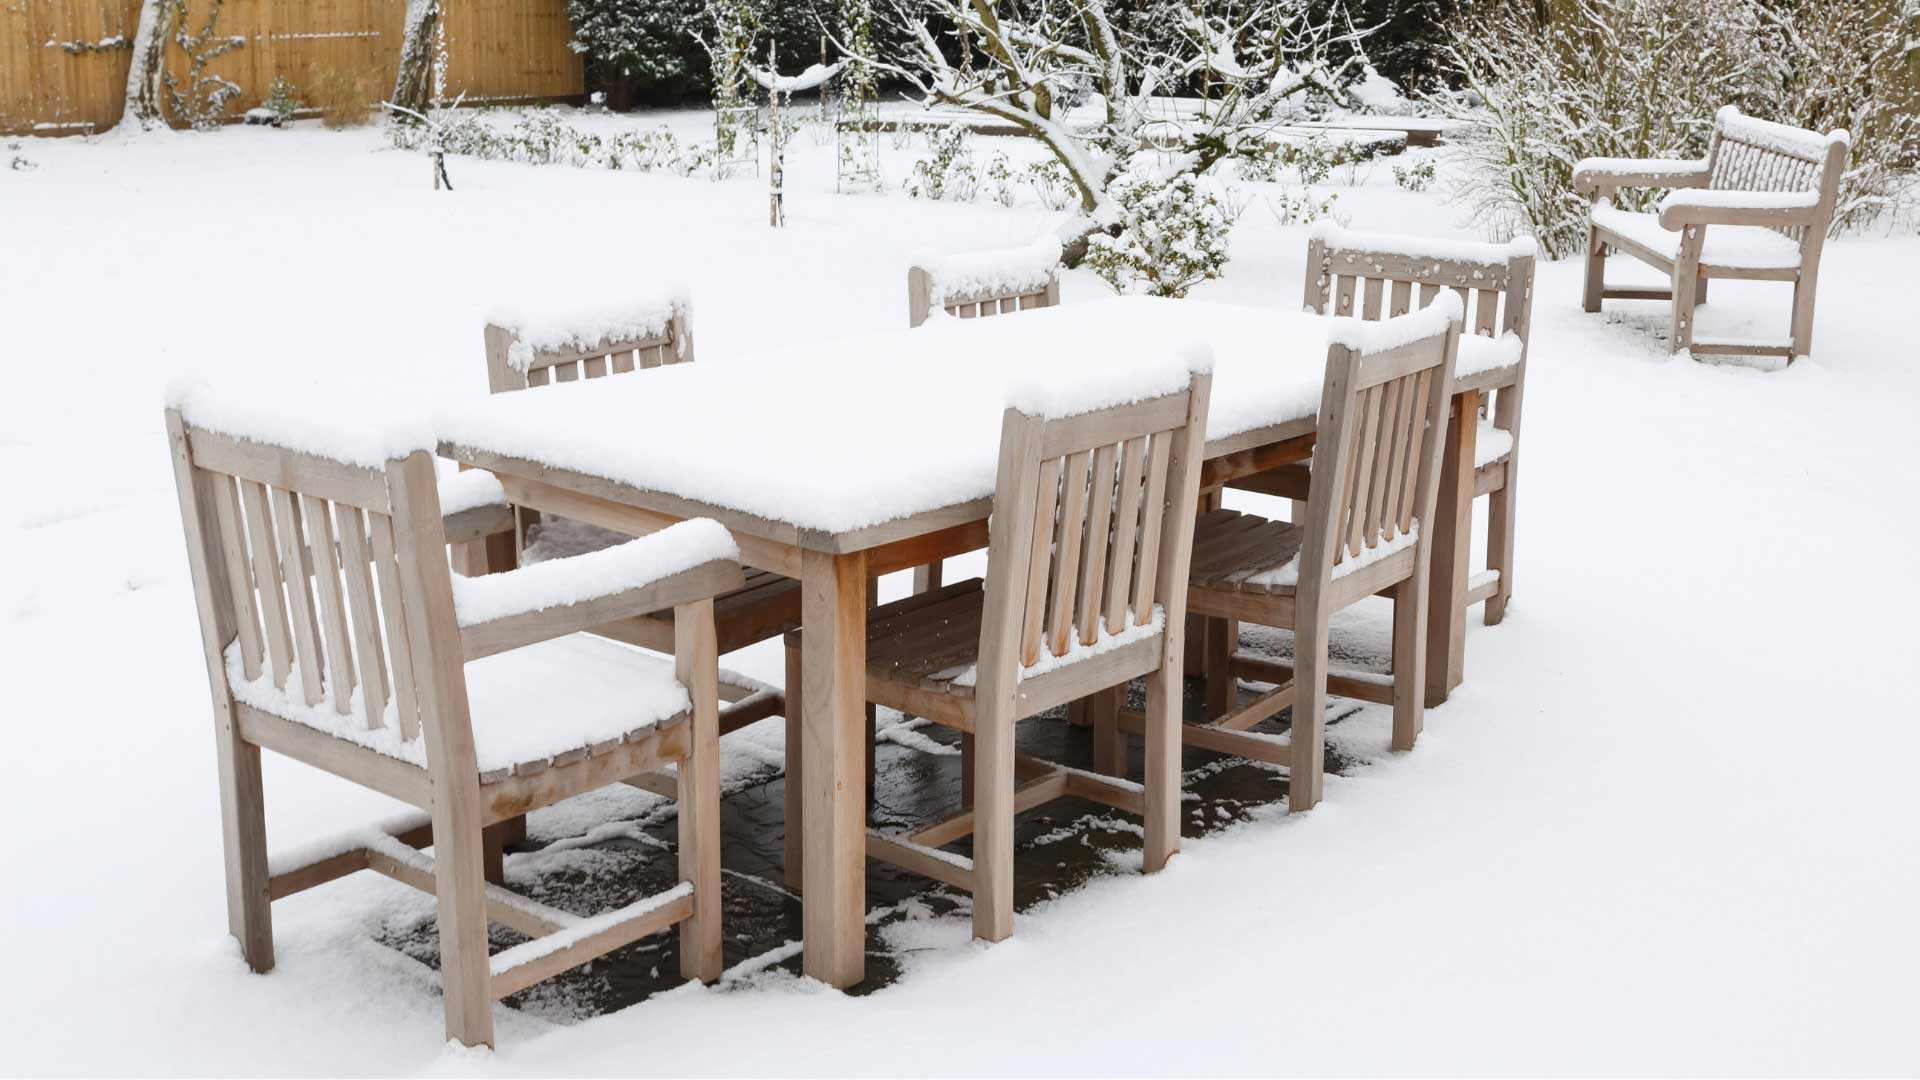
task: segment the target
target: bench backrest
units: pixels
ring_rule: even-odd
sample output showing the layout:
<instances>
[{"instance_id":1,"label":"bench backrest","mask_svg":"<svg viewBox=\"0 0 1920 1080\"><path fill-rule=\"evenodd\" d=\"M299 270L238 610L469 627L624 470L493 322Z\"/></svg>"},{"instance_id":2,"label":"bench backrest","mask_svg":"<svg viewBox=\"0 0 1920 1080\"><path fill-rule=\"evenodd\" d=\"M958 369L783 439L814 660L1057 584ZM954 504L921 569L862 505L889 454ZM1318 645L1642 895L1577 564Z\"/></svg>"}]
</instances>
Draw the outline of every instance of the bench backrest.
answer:
<instances>
[{"instance_id":1,"label":"bench backrest","mask_svg":"<svg viewBox=\"0 0 1920 1080\"><path fill-rule=\"evenodd\" d=\"M1061 657L1099 640L1102 628L1110 635L1150 623L1157 604L1172 628L1184 617L1187 576L1211 376L1196 373L1185 390L1140 402L1060 419L1044 419L1009 408L1004 417L987 585L987 614L982 623L981 686L989 685L986 666L998 662L1009 666L999 676L1011 678L1017 665L1033 665L1046 656Z\"/></svg>"},{"instance_id":2,"label":"bench backrest","mask_svg":"<svg viewBox=\"0 0 1920 1080\"><path fill-rule=\"evenodd\" d=\"M377 468L192 426L173 408L167 416L211 679L244 702L253 689L285 691L298 704L333 714L341 726L367 731L393 726L403 744L427 735L426 754L436 769L447 755L472 757L460 633L455 617L433 458L424 448ZM236 653L238 673L229 667L228 651Z\"/></svg>"},{"instance_id":3,"label":"bench backrest","mask_svg":"<svg viewBox=\"0 0 1920 1080\"><path fill-rule=\"evenodd\" d=\"M1793 239L1804 240L1810 231L1823 236L1834 211L1850 142L1841 131L1827 135L1746 116L1730 104L1717 113L1708 151L1709 189L1760 192L1813 192L1819 195L1815 226L1778 226L1775 230Z\"/></svg>"},{"instance_id":4,"label":"bench backrest","mask_svg":"<svg viewBox=\"0 0 1920 1080\"><path fill-rule=\"evenodd\" d=\"M1419 545L1429 543L1432 530L1420 528L1432 519L1460 332L1460 309L1444 296L1432 306L1394 320L1400 327L1337 327L1329 351L1312 466L1316 482L1311 486L1305 522L1308 532L1300 557L1300 580L1323 579L1345 561L1367 558L1370 551L1407 544L1401 538L1416 534Z\"/></svg>"},{"instance_id":5,"label":"bench backrest","mask_svg":"<svg viewBox=\"0 0 1920 1080\"><path fill-rule=\"evenodd\" d=\"M584 345L541 346L528 343L520 329L494 321L486 323L485 338L490 393L601 377L671 364L691 362L694 356L689 314L683 306L675 306L670 317L662 318L659 332L639 337L615 337Z\"/></svg>"},{"instance_id":6,"label":"bench backrest","mask_svg":"<svg viewBox=\"0 0 1920 1080\"><path fill-rule=\"evenodd\" d=\"M1058 274L1059 245L1043 243L1025 247L922 260L923 264L910 267L908 275L909 326L921 326L937 307L958 318L972 318L1059 305L1060 300Z\"/></svg>"}]
</instances>

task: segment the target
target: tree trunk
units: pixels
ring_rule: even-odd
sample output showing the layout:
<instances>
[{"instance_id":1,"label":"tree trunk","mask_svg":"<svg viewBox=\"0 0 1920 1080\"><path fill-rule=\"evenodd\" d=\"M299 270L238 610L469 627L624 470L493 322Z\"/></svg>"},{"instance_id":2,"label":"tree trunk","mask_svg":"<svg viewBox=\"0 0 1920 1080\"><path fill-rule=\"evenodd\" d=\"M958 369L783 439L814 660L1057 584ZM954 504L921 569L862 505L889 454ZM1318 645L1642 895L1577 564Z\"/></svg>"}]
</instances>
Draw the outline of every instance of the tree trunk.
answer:
<instances>
[{"instance_id":1,"label":"tree trunk","mask_svg":"<svg viewBox=\"0 0 1920 1080\"><path fill-rule=\"evenodd\" d=\"M166 31L172 20L174 0L143 0L132 51L132 57L127 79L121 124L132 119L143 131L165 126L166 122L162 109L163 65Z\"/></svg>"},{"instance_id":2,"label":"tree trunk","mask_svg":"<svg viewBox=\"0 0 1920 1080\"><path fill-rule=\"evenodd\" d=\"M433 55L434 38L440 16L439 0L408 0L404 36L392 98L394 104L424 114L431 108Z\"/></svg>"}]
</instances>

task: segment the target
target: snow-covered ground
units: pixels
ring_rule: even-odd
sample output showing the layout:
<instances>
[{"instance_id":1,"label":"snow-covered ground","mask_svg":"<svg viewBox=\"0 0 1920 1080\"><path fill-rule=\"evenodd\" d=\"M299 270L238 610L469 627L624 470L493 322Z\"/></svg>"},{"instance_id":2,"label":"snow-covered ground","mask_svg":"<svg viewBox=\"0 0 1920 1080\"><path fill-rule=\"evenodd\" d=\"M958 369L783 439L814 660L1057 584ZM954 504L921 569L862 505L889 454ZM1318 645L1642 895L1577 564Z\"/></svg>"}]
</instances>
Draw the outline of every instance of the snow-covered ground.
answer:
<instances>
[{"instance_id":1,"label":"snow-covered ground","mask_svg":"<svg viewBox=\"0 0 1920 1080\"><path fill-rule=\"evenodd\" d=\"M1189 846L1163 875L1107 877L1021 915L1016 938L991 948L968 944L964 920L931 921L899 984L852 998L772 970L575 1024L499 1010L501 1049L491 1056L445 1052L432 973L370 938L382 919L422 903L409 889L365 875L274 905L279 968L249 976L226 932L206 687L159 410L168 376L378 380L398 402L485 392L480 319L495 304L617 296L655 274L689 281L702 365L781 345L905 323L905 270L914 253L1024 243L1049 223L1039 206L926 204L897 192L916 148L888 147L889 196L832 196L832 147L801 136L788 169L788 229L767 229L764 179L730 181L450 160L456 193L432 192L424 158L386 150L376 134L299 129L25 144L33 170L0 173L0 478L0 643L11 723L0 1071L30 1073L975 1073L1618 1072L1911 1073L1920 1068L1911 986L1920 961L1920 855L1911 779L1920 765L1915 480L1920 384L1912 294L1920 240L1866 236L1828 247L1813 359L1775 373L1667 359L1664 305L1610 302L1605 317L1580 312L1578 263L1544 265L1538 279L1515 606L1499 629L1471 624L1467 678L1409 756L1385 754L1385 723L1354 724L1377 764L1327 783L1326 802L1298 820L1272 813ZM1281 188L1251 183L1228 274L1199 297L1293 307L1300 298L1305 229L1279 225L1263 200ZM392 803L268 756L271 845L285 848L392 812ZM1397 191L1385 162L1334 192L1356 228L1464 236L1440 198ZM1785 288L1716 281L1703 333L1785 332ZM539 835L577 835L647 797L622 791L536 815ZM776 720L730 740L738 768L778 761ZM778 656L760 647L726 663L777 682ZM1105 294L1090 273L1065 278L1067 304Z\"/></svg>"}]
</instances>

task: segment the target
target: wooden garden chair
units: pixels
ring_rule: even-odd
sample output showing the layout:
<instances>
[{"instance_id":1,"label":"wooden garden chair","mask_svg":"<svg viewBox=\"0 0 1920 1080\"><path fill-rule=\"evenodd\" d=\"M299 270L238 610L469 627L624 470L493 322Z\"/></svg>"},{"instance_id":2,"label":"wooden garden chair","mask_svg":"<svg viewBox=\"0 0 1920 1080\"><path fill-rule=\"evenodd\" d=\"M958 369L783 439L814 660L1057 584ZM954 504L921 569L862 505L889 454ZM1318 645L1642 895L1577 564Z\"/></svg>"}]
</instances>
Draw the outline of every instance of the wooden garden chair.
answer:
<instances>
[{"instance_id":1,"label":"wooden garden chair","mask_svg":"<svg viewBox=\"0 0 1920 1080\"><path fill-rule=\"evenodd\" d=\"M679 925L682 975L710 982L721 974L717 664L713 605L743 580L731 536L714 521L696 521L593 555L469 579L450 573L430 439L399 432L343 458L326 445L276 435L315 426L259 421L255 407L233 408L202 388L176 392L166 415L215 717L230 927L252 969L264 973L275 964L269 903L366 868L436 896L447 1036L469 1046L493 1043L491 1002L649 934ZM677 764L680 884L615 911L582 918L488 883L486 829L552 803L667 764ZM260 754L263 747L429 811L430 818L364 831L275 858L267 855ZM578 631L667 608L675 613L672 663ZM533 939L488 956L488 924L506 926Z\"/></svg>"},{"instance_id":2,"label":"wooden garden chair","mask_svg":"<svg viewBox=\"0 0 1920 1080\"><path fill-rule=\"evenodd\" d=\"M593 380L693 361L694 351L688 308L684 302L670 297L659 300L657 314L640 313L608 321L642 330L587 342L553 340L564 336L509 317L497 317L484 327L490 392L501 393L554 384ZM743 587L716 598L715 615L719 649L722 655L783 634L801 624L799 581L758 569L746 571ZM536 563L551 552L580 553L624 542L630 537L581 523L550 518L543 522L535 511L518 509L518 559ZM785 697L777 690L728 679L722 680L722 735L785 711ZM662 610L595 626L594 632L658 652L673 652L675 637L672 610ZM640 777L636 785L671 795L671 777Z\"/></svg>"},{"instance_id":3,"label":"wooden garden chair","mask_svg":"<svg viewBox=\"0 0 1920 1080\"><path fill-rule=\"evenodd\" d=\"M1052 420L1010 408L1004 415L986 580L972 579L881 606L869 618L865 698L971 735L971 806L943 820L901 834L869 833L866 854L972 894L974 935L995 942L1012 933L1015 814L1069 794L1145 815L1145 869L1158 871L1178 848L1181 807L1179 727L1186 578L1211 376L1193 373L1186 389L1134 404ZM1144 785L1058 765L1015 752L1016 721L1145 676L1147 771ZM799 694L800 634L788 634L789 694ZM968 835L973 838L971 859L943 849ZM799 783L799 758L789 742L788 784Z\"/></svg>"},{"instance_id":4,"label":"wooden garden chair","mask_svg":"<svg viewBox=\"0 0 1920 1080\"><path fill-rule=\"evenodd\" d=\"M1289 808L1304 811L1320 801L1323 779L1329 619L1333 614L1379 592L1393 597L1392 746L1410 750L1423 724L1426 613L1434 514L1463 307L1450 290L1419 311L1377 323L1337 322L1331 336L1312 465L1313 476L1338 480L1312 483L1304 516L1291 524L1225 509L1203 512L1195 529L1188 608L1200 616L1287 628L1295 633L1292 667L1227 654L1219 668L1277 684L1244 706L1235 692L1209 708L1207 723L1184 725L1186 744L1289 767ZM1291 730L1285 738L1247 730L1291 706ZM1095 764L1106 771L1125 763L1123 754ZM1124 729L1138 721L1122 713Z\"/></svg>"},{"instance_id":5,"label":"wooden garden chair","mask_svg":"<svg viewBox=\"0 0 1920 1080\"><path fill-rule=\"evenodd\" d=\"M1718 112L1704 160L1678 161L1594 158L1580 161L1573 176L1575 190L1592 196L1584 297L1585 310L1599 313L1604 298L1672 300L1671 351L1697 354L1772 355L1793 359L1810 353L1819 264L1826 233L1833 219L1850 144L1848 132L1839 129L1826 135L1745 116L1730 104ZM1694 307L1706 302L1708 282L1715 278L1791 281L1794 289L1789 340L1777 343L1698 339L1694 332ZM1671 287L1607 286L1604 262L1609 251L1623 252L1670 275ZM1655 213L1639 213L1617 208L1612 199L1620 188L1672 188Z\"/></svg>"}]
</instances>

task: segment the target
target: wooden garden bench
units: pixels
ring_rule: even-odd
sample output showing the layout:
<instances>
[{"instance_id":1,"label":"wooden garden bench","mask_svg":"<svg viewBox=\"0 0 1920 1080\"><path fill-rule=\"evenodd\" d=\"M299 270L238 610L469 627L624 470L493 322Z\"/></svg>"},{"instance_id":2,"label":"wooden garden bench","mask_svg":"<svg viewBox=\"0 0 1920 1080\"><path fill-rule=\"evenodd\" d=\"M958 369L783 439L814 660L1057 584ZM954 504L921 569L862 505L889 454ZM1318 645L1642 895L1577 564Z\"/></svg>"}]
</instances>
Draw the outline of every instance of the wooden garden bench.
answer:
<instances>
[{"instance_id":1,"label":"wooden garden bench","mask_svg":"<svg viewBox=\"0 0 1920 1080\"><path fill-rule=\"evenodd\" d=\"M1584 297L1585 310L1599 312L1604 298L1672 300L1671 351L1697 354L1772 355L1793 359L1810 353L1819 263L1827 230L1832 221L1851 139L1840 129L1826 135L1749 117L1730 104L1717 113L1706 157L1700 161L1590 158L1580 162L1574 173L1575 190L1592 196ZM1694 308L1707 300L1707 283L1714 278L1790 281L1794 288L1788 341L1699 340L1694 332ZM1609 250L1625 253L1670 275L1670 288L1606 285L1605 260ZM1614 192L1629 187L1673 188L1653 213L1632 212L1613 205Z\"/></svg>"},{"instance_id":2,"label":"wooden garden bench","mask_svg":"<svg viewBox=\"0 0 1920 1080\"><path fill-rule=\"evenodd\" d=\"M1397 750L1411 750L1423 722L1430 548L1463 306L1452 293L1442 293L1420 311L1376 323L1349 323L1332 330L1312 463L1314 476L1305 514L1290 524L1222 508L1202 514L1195 530L1188 609L1203 616L1288 628L1294 632L1294 665L1237 658L1229 648L1210 669L1208 720L1184 726L1186 744L1289 767L1289 804L1296 810L1312 807L1320 798L1323 772L1329 619L1335 612L1381 592L1393 598L1393 671L1378 687L1393 710L1392 746ZM1242 707L1233 677L1219 680L1229 693L1213 695L1215 674L1237 671L1276 685ZM1247 730L1290 707L1292 726L1286 738Z\"/></svg>"},{"instance_id":3,"label":"wooden garden bench","mask_svg":"<svg viewBox=\"0 0 1920 1080\"><path fill-rule=\"evenodd\" d=\"M1211 379L1206 372L1191 372L1184 389L1133 404L1049 418L1008 407L1003 420L987 575L880 606L868 614L863 698L957 729L972 739L969 799L949 818L905 832L869 832L866 855L973 894L974 936L996 942L1012 933L1015 813L1072 795L1146 816L1144 867L1161 870L1179 844L1181 656L1187 573ZM1144 675L1147 686L1145 784L1066 767L1015 752L1016 722L1046 710L1120 687ZM802 634L788 634L790 694L800 694ZM944 850L945 845L972 836L972 858ZM787 783L802 782L800 758L789 752Z\"/></svg>"},{"instance_id":4,"label":"wooden garden bench","mask_svg":"<svg viewBox=\"0 0 1920 1080\"><path fill-rule=\"evenodd\" d=\"M713 599L741 585L737 546L722 525L704 519L591 555L469 579L450 573L430 435L402 430L359 438L224 400L203 387L175 391L166 416L215 716L230 928L255 972L274 966L270 903L365 868L436 896L447 1035L469 1046L493 1043L491 1002L650 934L679 925L682 974L711 983L721 974L717 661ZM485 830L544 806L668 764L677 765L680 884L611 912L585 919L488 883ZM270 858L266 849L260 749L267 748L420 808L428 814ZM672 662L578 631L665 608L675 612ZM488 956L488 923L499 923L533 939Z\"/></svg>"},{"instance_id":5,"label":"wooden garden bench","mask_svg":"<svg viewBox=\"0 0 1920 1080\"><path fill-rule=\"evenodd\" d=\"M663 294L618 311L542 322L512 315L496 315L484 328L490 392L501 393L560 383L587 381L694 361L689 306L682 295ZM791 578L753 568L747 571L743 586L716 599L715 614L719 650L723 655L784 633L800 625L800 584ZM534 511L519 510L520 560L534 564L546 558L596 550L631 539L627 535L561 517L542 520ZM722 735L784 711L785 700L782 692L728 675L722 682ZM595 627L597 633L659 652L671 652L675 638L671 610L661 610ZM637 784L670 795L671 777L641 777Z\"/></svg>"}]
</instances>

